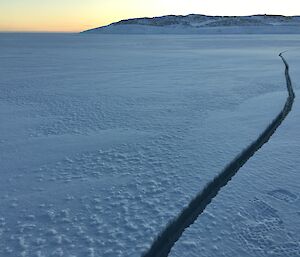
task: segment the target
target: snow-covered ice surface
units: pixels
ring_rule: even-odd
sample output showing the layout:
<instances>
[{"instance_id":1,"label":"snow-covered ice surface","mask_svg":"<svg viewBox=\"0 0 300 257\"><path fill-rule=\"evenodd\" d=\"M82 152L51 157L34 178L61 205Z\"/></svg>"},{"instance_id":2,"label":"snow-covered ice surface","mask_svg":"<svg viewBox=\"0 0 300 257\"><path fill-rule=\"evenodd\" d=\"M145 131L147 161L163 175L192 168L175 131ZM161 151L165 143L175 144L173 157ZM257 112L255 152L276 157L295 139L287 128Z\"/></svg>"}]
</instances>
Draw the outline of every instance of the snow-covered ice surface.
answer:
<instances>
[{"instance_id":1,"label":"snow-covered ice surface","mask_svg":"<svg viewBox=\"0 0 300 257\"><path fill-rule=\"evenodd\" d=\"M298 47L300 36L274 35L222 36L104 35L0 34L0 152L1 173L0 180L0 256L138 256L149 247L152 241L171 219L175 217L194 195L263 130L281 109L286 97L285 82L282 63L278 55L279 51ZM221 232L211 215L203 215L192 228L192 240L188 231L176 246L173 254L180 256L187 255L186 244L191 253L197 253L215 236L197 229L203 225ZM270 190L264 185L263 190L276 192L265 196L276 199L285 193L270 185ZM243 207L239 200L231 204L221 203L230 207ZM287 145L284 151L287 157L294 156ZM296 195L295 203L298 198L294 189L289 195ZM264 147L261 152L271 154ZM281 201L277 204L281 206L288 203ZM276 161L274 165L278 169L280 164ZM278 159L282 151L275 153ZM281 136L284 146L286 137ZM289 168L295 164L285 163ZM243 197L240 192L235 197ZM211 242L206 249L210 250Z\"/></svg>"},{"instance_id":2,"label":"snow-covered ice surface","mask_svg":"<svg viewBox=\"0 0 300 257\"><path fill-rule=\"evenodd\" d=\"M299 71L300 63L300 55L297 49L292 49L284 54L290 65L290 73L295 90L296 98L292 111L267 144L252 157L233 179L219 194L206 209L203 215L189 228L185 232L172 250L170 256L217 256L252 256L270 256L275 257L300 256L300 213L299 158L300 148L299 144L300 136L300 121L299 102L297 97L300 93L299 89L300 81Z\"/></svg>"}]
</instances>

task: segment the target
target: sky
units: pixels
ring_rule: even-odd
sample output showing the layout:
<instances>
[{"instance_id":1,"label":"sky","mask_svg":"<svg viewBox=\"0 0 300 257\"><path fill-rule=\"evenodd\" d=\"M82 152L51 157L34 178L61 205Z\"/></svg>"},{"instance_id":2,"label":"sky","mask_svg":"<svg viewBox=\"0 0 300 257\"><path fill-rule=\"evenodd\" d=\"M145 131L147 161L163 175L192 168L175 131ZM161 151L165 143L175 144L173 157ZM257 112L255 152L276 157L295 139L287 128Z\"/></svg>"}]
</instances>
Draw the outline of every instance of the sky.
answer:
<instances>
[{"instance_id":1,"label":"sky","mask_svg":"<svg viewBox=\"0 0 300 257\"><path fill-rule=\"evenodd\" d=\"M300 5L299 0L0 0L0 31L19 31L36 32L40 31L49 32L76 32L109 24L123 19L141 17L150 17L173 14L178 15L184 15L193 13L211 15L236 15L269 14L300 15Z\"/></svg>"}]
</instances>

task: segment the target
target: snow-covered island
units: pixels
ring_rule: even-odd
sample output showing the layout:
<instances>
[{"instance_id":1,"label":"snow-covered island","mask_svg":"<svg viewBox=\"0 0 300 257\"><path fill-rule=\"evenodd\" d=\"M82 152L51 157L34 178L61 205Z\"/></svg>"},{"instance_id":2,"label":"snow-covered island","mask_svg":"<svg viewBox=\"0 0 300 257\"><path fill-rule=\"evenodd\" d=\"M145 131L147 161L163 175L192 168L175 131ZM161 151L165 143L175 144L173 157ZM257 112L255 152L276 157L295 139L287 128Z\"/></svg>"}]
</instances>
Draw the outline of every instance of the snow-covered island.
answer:
<instances>
[{"instance_id":1,"label":"snow-covered island","mask_svg":"<svg viewBox=\"0 0 300 257\"><path fill-rule=\"evenodd\" d=\"M119 21L106 26L103 26L85 31L82 33L125 34L300 34L300 16L264 15L238 16L209 16L198 14L191 14L186 16L178 15L169 15L160 17L146 18L136 18Z\"/></svg>"}]
</instances>

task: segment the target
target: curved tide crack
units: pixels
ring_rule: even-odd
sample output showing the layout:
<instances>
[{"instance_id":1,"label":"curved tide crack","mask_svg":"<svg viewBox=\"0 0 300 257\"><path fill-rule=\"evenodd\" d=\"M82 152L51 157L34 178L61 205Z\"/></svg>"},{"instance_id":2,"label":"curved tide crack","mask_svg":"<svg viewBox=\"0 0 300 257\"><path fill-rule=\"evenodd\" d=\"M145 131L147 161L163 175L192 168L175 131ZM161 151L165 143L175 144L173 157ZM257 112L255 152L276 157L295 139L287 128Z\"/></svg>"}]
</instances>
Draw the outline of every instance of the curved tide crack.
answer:
<instances>
[{"instance_id":1,"label":"curved tide crack","mask_svg":"<svg viewBox=\"0 0 300 257\"><path fill-rule=\"evenodd\" d=\"M193 224L198 217L202 214L205 209L217 195L221 188L227 185L227 184L243 165L268 141L287 116L292 109L295 97L295 95L289 73L289 66L281 52L279 55L285 66L285 75L288 94L284 107L276 117L255 141L254 141L245 149L232 161L224 168L222 172L218 175L210 182L207 185L195 198L193 198L187 207L181 211L177 218L170 222L155 240L148 251L141 256L145 257L167 257L172 248L181 236L186 228Z\"/></svg>"}]
</instances>

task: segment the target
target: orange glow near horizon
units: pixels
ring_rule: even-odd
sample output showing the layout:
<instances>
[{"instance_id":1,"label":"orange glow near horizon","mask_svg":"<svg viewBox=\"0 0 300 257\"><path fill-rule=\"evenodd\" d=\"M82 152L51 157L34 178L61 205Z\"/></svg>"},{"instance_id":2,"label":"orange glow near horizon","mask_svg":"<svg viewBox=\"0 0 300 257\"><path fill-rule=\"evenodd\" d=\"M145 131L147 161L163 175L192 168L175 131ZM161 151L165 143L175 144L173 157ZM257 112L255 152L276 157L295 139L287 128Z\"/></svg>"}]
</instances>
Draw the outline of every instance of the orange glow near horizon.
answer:
<instances>
[{"instance_id":1,"label":"orange glow near horizon","mask_svg":"<svg viewBox=\"0 0 300 257\"><path fill-rule=\"evenodd\" d=\"M253 0L248 2L240 0L182 0L178 1L174 0L73 0L0 0L0 31L53 32L76 32L109 24L123 19L141 17L149 17L173 14L180 14L184 15L194 13L212 15L239 15L262 14L266 13L271 14L294 15L300 14L300 8L298 4L298 0L286 0L283 4L281 0Z\"/></svg>"}]
</instances>

